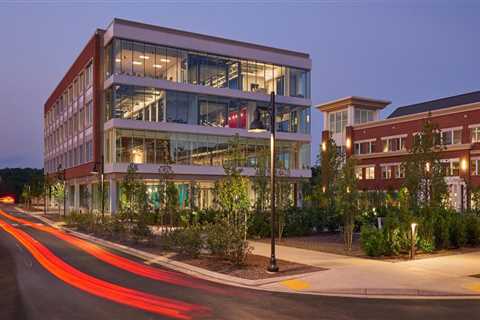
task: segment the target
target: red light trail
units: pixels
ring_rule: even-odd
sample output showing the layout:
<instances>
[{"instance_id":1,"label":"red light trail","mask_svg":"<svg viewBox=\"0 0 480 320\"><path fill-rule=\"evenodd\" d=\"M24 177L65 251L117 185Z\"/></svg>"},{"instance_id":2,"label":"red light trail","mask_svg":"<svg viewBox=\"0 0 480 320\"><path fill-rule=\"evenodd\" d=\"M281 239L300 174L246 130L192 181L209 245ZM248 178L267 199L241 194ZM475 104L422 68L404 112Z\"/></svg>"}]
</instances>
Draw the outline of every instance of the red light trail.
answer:
<instances>
[{"instance_id":1,"label":"red light trail","mask_svg":"<svg viewBox=\"0 0 480 320\"><path fill-rule=\"evenodd\" d=\"M0 203L7 204L14 204L15 202L15 198L11 196L4 196L0 197Z\"/></svg>"},{"instance_id":2,"label":"red light trail","mask_svg":"<svg viewBox=\"0 0 480 320\"><path fill-rule=\"evenodd\" d=\"M73 236L52 227L36 224L24 219L15 217L0 210L0 214L9 219L16 222L50 234L84 251L102 261L129 272L148 278L168 283L175 285L204 290L214 293L228 294L226 290L201 283L196 283L190 278L181 274L143 265L143 264L133 261L108 251L99 246Z\"/></svg>"},{"instance_id":3,"label":"red light trail","mask_svg":"<svg viewBox=\"0 0 480 320\"><path fill-rule=\"evenodd\" d=\"M16 228L5 222L0 219L0 227L19 241L44 268L61 280L70 285L93 295L100 297L122 304L154 313L178 319L191 319L191 314L202 315L206 315L210 311L202 306L190 304L171 299L164 298L132 289L127 288L93 277L82 272L68 264L56 256L48 249L23 231Z\"/></svg>"}]
</instances>

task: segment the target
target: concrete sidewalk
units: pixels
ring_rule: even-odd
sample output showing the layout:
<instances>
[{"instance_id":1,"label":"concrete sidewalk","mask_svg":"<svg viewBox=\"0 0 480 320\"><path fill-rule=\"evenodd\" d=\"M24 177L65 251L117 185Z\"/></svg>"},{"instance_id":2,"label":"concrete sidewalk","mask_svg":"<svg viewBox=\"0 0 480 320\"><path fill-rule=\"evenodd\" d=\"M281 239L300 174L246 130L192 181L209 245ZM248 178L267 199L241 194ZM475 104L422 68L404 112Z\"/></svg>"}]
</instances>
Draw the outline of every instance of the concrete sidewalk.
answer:
<instances>
[{"instance_id":1,"label":"concrete sidewalk","mask_svg":"<svg viewBox=\"0 0 480 320\"><path fill-rule=\"evenodd\" d=\"M393 263L370 259L352 257L277 245L277 258L289 261L326 268L329 270L298 277L292 285L288 282L280 282L266 285L263 287L278 291L300 291L314 293L349 294L353 295L410 296L465 296L480 295L480 279L471 277L476 274L480 274L480 252ZM270 244L255 242L249 242L254 248L253 253L264 256L270 256Z\"/></svg>"}]
</instances>

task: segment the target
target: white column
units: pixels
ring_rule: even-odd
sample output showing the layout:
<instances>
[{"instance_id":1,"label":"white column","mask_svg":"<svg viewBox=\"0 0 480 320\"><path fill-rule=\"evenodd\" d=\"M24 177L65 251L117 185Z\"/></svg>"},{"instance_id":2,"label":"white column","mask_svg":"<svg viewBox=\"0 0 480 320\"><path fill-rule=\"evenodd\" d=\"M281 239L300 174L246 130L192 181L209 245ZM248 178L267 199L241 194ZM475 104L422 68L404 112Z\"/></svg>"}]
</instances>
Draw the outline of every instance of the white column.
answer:
<instances>
[{"instance_id":1,"label":"white column","mask_svg":"<svg viewBox=\"0 0 480 320\"><path fill-rule=\"evenodd\" d=\"M93 210L93 204L94 200L93 202L94 197L92 184L88 184L88 185L87 189L88 187L89 200L88 205L90 210Z\"/></svg>"},{"instance_id":2,"label":"white column","mask_svg":"<svg viewBox=\"0 0 480 320\"><path fill-rule=\"evenodd\" d=\"M77 210L79 209L80 205L80 186L76 181L74 184L74 209Z\"/></svg>"},{"instance_id":3,"label":"white column","mask_svg":"<svg viewBox=\"0 0 480 320\"><path fill-rule=\"evenodd\" d=\"M347 109L348 118L347 122L347 126L351 126L354 125L354 107L353 105L349 105Z\"/></svg>"},{"instance_id":4,"label":"white column","mask_svg":"<svg viewBox=\"0 0 480 320\"><path fill-rule=\"evenodd\" d=\"M109 200L108 198L110 210L111 214L115 214L117 210L117 185L116 181L112 178L110 178L109 181Z\"/></svg>"}]
</instances>

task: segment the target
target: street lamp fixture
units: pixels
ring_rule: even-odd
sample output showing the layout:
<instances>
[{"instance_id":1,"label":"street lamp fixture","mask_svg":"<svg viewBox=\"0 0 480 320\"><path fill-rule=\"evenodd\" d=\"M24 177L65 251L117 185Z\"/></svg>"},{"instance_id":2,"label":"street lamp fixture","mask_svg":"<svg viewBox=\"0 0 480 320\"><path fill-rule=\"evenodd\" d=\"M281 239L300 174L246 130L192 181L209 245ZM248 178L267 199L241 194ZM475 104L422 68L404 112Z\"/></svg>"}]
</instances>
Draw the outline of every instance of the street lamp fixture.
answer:
<instances>
[{"instance_id":1,"label":"street lamp fixture","mask_svg":"<svg viewBox=\"0 0 480 320\"><path fill-rule=\"evenodd\" d=\"M104 202L105 202L104 189L104 156L102 155L100 162L95 162L93 168L91 172L91 174L98 175L100 175L100 179L101 199L101 209L102 219L103 221L105 211L105 207Z\"/></svg>"},{"instance_id":2,"label":"street lamp fixture","mask_svg":"<svg viewBox=\"0 0 480 320\"><path fill-rule=\"evenodd\" d=\"M271 91L270 101L271 109L269 112L271 122L270 129L270 173L271 195L271 255L269 264L267 268L268 272L278 272L279 270L276 259L275 250L275 221L276 217L275 180L275 143L276 127L275 122L276 114L275 93ZM265 124L261 120L259 109L255 110L255 115L254 119L250 125L248 132L258 133L267 132Z\"/></svg>"}]
</instances>

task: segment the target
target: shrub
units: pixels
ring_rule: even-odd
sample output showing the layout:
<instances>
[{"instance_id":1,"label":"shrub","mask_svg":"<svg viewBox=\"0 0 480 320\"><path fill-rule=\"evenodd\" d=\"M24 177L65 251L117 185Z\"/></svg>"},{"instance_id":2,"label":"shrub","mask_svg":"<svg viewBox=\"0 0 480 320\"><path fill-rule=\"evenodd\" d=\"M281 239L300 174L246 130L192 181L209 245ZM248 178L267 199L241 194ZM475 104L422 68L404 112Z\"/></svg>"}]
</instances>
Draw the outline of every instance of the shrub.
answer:
<instances>
[{"instance_id":1,"label":"shrub","mask_svg":"<svg viewBox=\"0 0 480 320\"><path fill-rule=\"evenodd\" d=\"M97 218L92 212L82 213L78 211L71 211L66 217L66 222L67 226L76 228L78 231L83 232L93 233L95 229L95 226L97 222Z\"/></svg>"},{"instance_id":2,"label":"shrub","mask_svg":"<svg viewBox=\"0 0 480 320\"><path fill-rule=\"evenodd\" d=\"M417 246L418 250L420 250L426 253L432 253L435 249L435 245L433 239L421 238L417 241Z\"/></svg>"},{"instance_id":3,"label":"shrub","mask_svg":"<svg viewBox=\"0 0 480 320\"><path fill-rule=\"evenodd\" d=\"M467 239L466 238L466 233L465 216L460 214L453 214L449 219L449 241L450 245L456 248L463 247L466 243Z\"/></svg>"},{"instance_id":4,"label":"shrub","mask_svg":"<svg viewBox=\"0 0 480 320\"><path fill-rule=\"evenodd\" d=\"M286 236L300 236L309 235L313 230L315 225L317 225L315 217L315 211L311 209L291 207L284 211L284 217L285 221L284 234Z\"/></svg>"},{"instance_id":5,"label":"shrub","mask_svg":"<svg viewBox=\"0 0 480 320\"><path fill-rule=\"evenodd\" d=\"M447 249L449 246L450 231L449 224L450 212L443 210L432 210L433 233L435 244L435 248L438 250L443 249Z\"/></svg>"},{"instance_id":6,"label":"shrub","mask_svg":"<svg viewBox=\"0 0 480 320\"><path fill-rule=\"evenodd\" d=\"M470 245L475 246L480 244L480 218L474 214L470 213L465 216L465 224L466 242Z\"/></svg>"},{"instance_id":7,"label":"shrub","mask_svg":"<svg viewBox=\"0 0 480 320\"><path fill-rule=\"evenodd\" d=\"M203 243L201 236L202 228L198 225L193 225L184 228L172 231L170 236L174 245L179 251L182 254L192 257L197 257L200 253Z\"/></svg>"},{"instance_id":8,"label":"shrub","mask_svg":"<svg viewBox=\"0 0 480 320\"><path fill-rule=\"evenodd\" d=\"M362 227L360 236L361 244L363 251L369 256L375 257L383 255L385 252L385 244L384 235L382 231L374 227L366 225Z\"/></svg>"},{"instance_id":9,"label":"shrub","mask_svg":"<svg viewBox=\"0 0 480 320\"><path fill-rule=\"evenodd\" d=\"M249 221L248 231L248 235L252 237L257 237L261 238L270 237L271 232L270 219L270 212L266 211L254 211L251 215Z\"/></svg>"},{"instance_id":10,"label":"shrub","mask_svg":"<svg viewBox=\"0 0 480 320\"><path fill-rule=\"evenodd\" d=\"M253 249L248 243L248 242L244 240L244 233L239 230L234 230L231 234L230 242L229 247L227 258L236 265L242 265L245 263L246 259Z\"/></svg>"},{"instance_id":11,"label":"shrub","mask_svg":"<svg viewBox=\"0 0 480 320\"><path fill-rule=\"evenodd\" d=\"M209 224L205 227L206 239L206 245L212 254L221 257L225 258L228 254L229 238L228 236L229 228L228 224L223 221L220 221L216 223Z\"/></svg>"},{"instance_id":12,"label":"shrub","mask_svg":"<svg viewBox=\"0 0 480 320\"><path fill-rule=\"evenodd\" d=\"M205 229L206 237L206 244L211 253L221 258L228 260L237 265L241 265L245 263L246 257L250 254L252 249L244 238L245 235L243 227L237 227L224 220L220 220L213 224L209 224Z\"/></svg>"}]
</instances>

